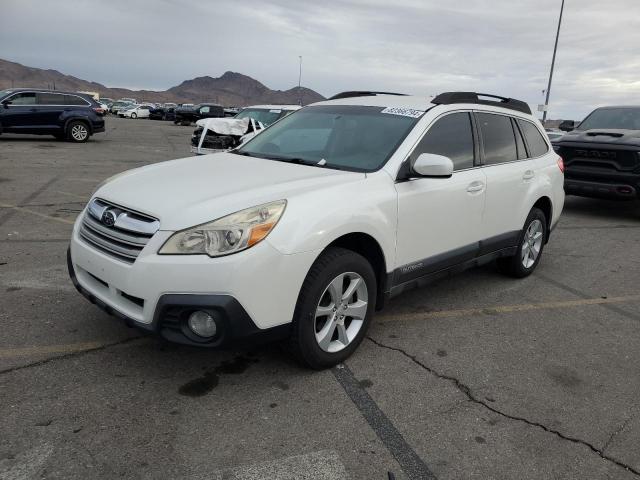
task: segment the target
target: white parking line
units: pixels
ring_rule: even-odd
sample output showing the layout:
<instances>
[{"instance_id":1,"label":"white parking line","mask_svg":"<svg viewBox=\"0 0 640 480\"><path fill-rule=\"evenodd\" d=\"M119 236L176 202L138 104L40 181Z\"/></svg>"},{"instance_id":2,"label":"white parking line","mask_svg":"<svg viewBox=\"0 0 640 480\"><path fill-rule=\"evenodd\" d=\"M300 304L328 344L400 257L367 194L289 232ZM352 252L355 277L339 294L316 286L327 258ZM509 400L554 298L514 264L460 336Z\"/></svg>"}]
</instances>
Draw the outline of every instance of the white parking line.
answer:
<instances>
[{"instance_id":1,"label":"white parking line","mask_svg":"<svg viewBox=\"0 0 640 480\"><path fill-rule=\"evenodd\" d=\"M348 476L345 468L337 452L330 450L324 450L306 454L288 457L282 459L233 468L216 474L213 479L220 480L347 480ZM381 472L380 478L385 478L382 474L387 472Z\"/></svg>"}]
</instances>

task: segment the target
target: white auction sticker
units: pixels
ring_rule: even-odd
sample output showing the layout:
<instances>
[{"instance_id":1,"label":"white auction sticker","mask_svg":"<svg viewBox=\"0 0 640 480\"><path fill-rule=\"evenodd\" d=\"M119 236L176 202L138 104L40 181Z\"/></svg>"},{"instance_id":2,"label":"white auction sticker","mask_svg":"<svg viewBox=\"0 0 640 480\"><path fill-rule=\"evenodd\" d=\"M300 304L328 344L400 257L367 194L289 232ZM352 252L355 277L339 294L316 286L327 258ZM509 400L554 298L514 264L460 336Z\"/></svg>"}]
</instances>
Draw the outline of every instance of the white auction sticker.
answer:
<instances>
[{"instance_id":1,"label":"white auction sticker","mask_svg":"<svg viewBox=\"0 0 640 480\"><path fill-rule=\"evenodd\" d=\"M398 115L403 116L414 118L418 118L424 114L424 111L420 110L411 109L398 107L387 107L381 111L381 113L388 114Z\"/></svg>"}]
</instances>

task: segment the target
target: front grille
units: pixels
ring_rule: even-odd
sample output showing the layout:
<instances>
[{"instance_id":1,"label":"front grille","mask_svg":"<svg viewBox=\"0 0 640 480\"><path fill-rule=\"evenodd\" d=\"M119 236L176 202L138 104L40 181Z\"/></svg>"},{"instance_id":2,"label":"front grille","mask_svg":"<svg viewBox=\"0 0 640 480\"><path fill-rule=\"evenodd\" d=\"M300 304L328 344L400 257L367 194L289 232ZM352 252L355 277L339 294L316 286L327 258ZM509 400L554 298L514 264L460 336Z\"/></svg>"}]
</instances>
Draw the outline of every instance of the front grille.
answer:
<instances>
[{"instance_id":1,"label":"front grille","mask_svg":"<svg viewBox=\"0 0 640 480\"><path fill-rule=\"evenodd\" d=\"M90 203L83 218L79 233L80 237L88 244L98 250L126 263L133 263L149 240L159 228L159 221L154 218L99 199L94 199Z\"/></svg>"},{"instance_id":2,"label":"front grille","mask_svg":"<svg viewBox=\"0 0 640 480\"><path fill-rule=\"evenodd\" d=\"M633 171L640 166L640 157L636 149L613 149L597 145L593 147L586 145L584 146L562 146L557 152L564 158L565 166L569 170L573 167L591 169L606 170L622 172Z\"/></svg>"}]
</instances>

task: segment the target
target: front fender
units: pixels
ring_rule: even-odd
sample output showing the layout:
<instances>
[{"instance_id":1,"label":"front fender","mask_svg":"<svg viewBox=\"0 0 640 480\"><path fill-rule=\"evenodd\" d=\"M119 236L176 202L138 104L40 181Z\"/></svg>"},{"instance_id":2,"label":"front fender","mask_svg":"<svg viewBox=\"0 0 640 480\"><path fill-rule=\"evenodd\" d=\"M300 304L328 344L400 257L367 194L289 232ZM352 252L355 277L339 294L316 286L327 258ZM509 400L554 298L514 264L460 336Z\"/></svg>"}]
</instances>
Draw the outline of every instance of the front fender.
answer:
<instances>
[{"instance_id":1,"label":"front fender","mask_svg":"<svg viewBox=\"0 0 640 480\"><path fill-rule=\"evenodd\" d=\"M291 254L321 250L342 236L353 233L365 233L377 241L381 248L385 258L387 272L392 271L395 266L396 230L397 226L397 193L393 187L393 182L384 171L368 175L358 182L352 182L308 193L289 199L282 219L267 239L274 247L284 254Z\"/></svg>"}]
</instances>

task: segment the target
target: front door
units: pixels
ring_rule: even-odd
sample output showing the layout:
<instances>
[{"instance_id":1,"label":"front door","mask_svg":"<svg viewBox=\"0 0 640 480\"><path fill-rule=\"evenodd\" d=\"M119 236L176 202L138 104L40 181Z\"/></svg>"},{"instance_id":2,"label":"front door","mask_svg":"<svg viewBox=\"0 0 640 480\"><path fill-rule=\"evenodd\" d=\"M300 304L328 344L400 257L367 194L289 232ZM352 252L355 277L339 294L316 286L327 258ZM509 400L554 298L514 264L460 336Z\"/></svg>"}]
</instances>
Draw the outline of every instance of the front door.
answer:
<instances>
[{"instance_id":1,"label":"front door","mask_svg":"<svg viewBox=\"0 0 640 480\"><path fill-rule=\"evenodd\" d=\"M474 138L470 112L460 111L443 115L434 121L409 157L411 163L422 153L433 153L449 157L454 162L454 172L451 178L416 178L396 184L398 196L398 211L396 269L393 283L397 285L447 268L474 258L478 252L486 189L486 179L483 169L479 167L478 151Z\"/></svg>"},{"instance_id":2,"label":"front door","mask_svg":"<svg viewBox=\"0 0 640 480\"><path fill-rule=\"evenodd\" d=\"M36 107L36 92L20 92L6 99L0 109L0 120L4 131L19 133L28 133L38 128L39 122L38 113Z\"/></svg>"}]
</instances>

